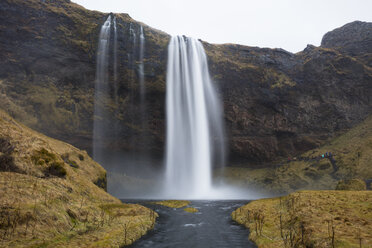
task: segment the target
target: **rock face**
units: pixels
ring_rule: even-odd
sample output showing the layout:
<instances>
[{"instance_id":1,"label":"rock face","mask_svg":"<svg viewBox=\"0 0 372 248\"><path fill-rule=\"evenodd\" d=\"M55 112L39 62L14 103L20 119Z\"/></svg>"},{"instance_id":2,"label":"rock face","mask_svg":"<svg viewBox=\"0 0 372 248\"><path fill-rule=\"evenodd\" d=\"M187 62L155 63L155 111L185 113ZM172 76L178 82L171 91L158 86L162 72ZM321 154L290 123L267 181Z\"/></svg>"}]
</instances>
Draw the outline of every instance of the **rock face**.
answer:
<instances>
[{"instance_id":1,"label":"rock face","mask_svg":"<svg viewBox=\"0 0 372 248\"><path fill-rule=\"evenodd\" d=\"M226 126L229 145L230 161L234 163L269 165L284 157L292 156L315 147L360 122L372 112L372 103L371 32L371 23L354 22L326 34L320 47L308 46L304 51L294 54L281 49L267 49L228 44L224 45L203 44L208 56L210 71L224 104ZM93 117L93 101L97 43L100 27L109 14L87 10L71 2L59 0L40 1L3 0L0 4L0 106L8 111L12 116L33 128L87 150L91 151L93 118L100 120L99 116ZM144 146L139 136L144 136L150 153L162 156L164 144L165 102L165 76L168 35L143 24L146 39L145 60L145 81L147 92L146 98L148 122L145 129L141 128L140 120L138 66L138 61L131 62L130 57L138 58L138 44L133 43L129 34L130 25L139 32L140 24L125 14L116 14L118 26L118 63L119 104L105 106L106 111L112 112L113 120L103 120L108 130L114 125L121 127L118 135L107 137L105 145L114 150L125 151L140 149ZM113 69L109 65L110 75Z\"/></svg>"},{"instance_id":2,"label":"rock face","mask_svg":"<svg viewBox=\"0 0 372 248\"><path fill-rule=\"evenodd\" d=\"M363 55L367 53L372 53L372 23L358 21L354 21L334 30L329 32L325 34L321 42L321 47L334 48L348 53L351 55Z\"/></svg>"}]
</instances>

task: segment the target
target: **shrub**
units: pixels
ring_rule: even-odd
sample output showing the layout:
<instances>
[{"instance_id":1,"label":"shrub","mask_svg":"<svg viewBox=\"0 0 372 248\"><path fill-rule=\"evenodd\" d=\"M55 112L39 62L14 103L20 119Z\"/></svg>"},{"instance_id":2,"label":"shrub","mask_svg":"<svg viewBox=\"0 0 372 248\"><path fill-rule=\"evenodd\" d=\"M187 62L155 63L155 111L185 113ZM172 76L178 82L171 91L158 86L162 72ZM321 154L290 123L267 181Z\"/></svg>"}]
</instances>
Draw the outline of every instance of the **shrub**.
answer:
<instances>
[{"instance_id":1,"label":"shrub","mask_svg":"<svg viewBox=\"0 0 372 248\"><path fill-rule=\"evenodd\" d=\"M13 152L14 148L14 146L10 143L9 139L8 139L1 137L0 140L0 153L11 154Z\"/></svg>"},{"instance_id":2,"label":"shrub","mask_svg":"<svg viewBox=\"0 0 372 248\"><path fill-rule=\"evenodd\" d=\"M52 162L48 168L47 168L45 172L47 176L51 176L49 175L60 177L65 177L67 174L65 167L64 169L64 164L63 162L59 162L55 161L57 162Z\"/></svg>"},{"instance_id":3,"label":"shrub","mask_svg":"<svg viewBox=\"0 0 372 248\"><path fill-rule=\"evenodd\" d=\"M80 161L84 161L84 156L81 154L78 155L78 156L80 160Z\"/></svg>"},{"instance_id":4,"label":"shrub","mask_svg":"<svg viewBox=\"0 0 372 248\"><path fill-rule=\"evenodd\" d=\"M105 190L106 192L107 190L107 177L105 172L104 174L103 174L98 178L94 181L94 184L99 187Z\"/></svg>"},{"instance_id":5,"label":"shrub","mask_svg":"<svg viewBox=\"0 0 372 248\"><path fill-rule=\"evenodd\" d=\"M48 164L49 163L56 160L57 158L58 157L54 154L50 152L43 148L41 150L34 152L35 153L31 156L31 160L35 163L33 164L38 165L46 163ZM43 160L45 162L41 162L39 161Z\"/></svg>"},{"instance_id":6,"label":"shrub","mask_svg":"<svg viewBox=\"0 0 372 248\"><path fill-rule=\"evenodd\" d=\"M14 158L11 155L7 154L3 154L1 155L0 156L0 171L7 172L13 172L22 173L22 172L14 162Z\"/></svg>"},{"instance_id":7,"label":"shrub","mask_svg":"<svg viewBox=\"0 0 372 248\"><path fill-rule=\"evenodd\" d=\"M359 179L352 179L348 180L343 180L339 181L336 187L336 190L355 190L357 191L362 190L366 190L366 184L363 180Z\"/></svg>"}]
</instances>

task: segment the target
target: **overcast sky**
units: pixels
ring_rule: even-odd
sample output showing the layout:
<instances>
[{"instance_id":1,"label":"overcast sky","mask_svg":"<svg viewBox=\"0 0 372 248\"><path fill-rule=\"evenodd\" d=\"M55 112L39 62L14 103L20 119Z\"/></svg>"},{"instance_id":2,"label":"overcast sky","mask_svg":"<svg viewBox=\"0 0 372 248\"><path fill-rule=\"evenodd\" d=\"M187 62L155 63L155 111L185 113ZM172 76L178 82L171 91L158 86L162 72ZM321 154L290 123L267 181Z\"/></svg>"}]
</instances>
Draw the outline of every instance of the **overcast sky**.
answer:
<instances>
[{"instance_id":1,"label":"overcast sky","mask_svg":"<svg viewBox=\"0 0 372 248\"><path fill-rule=\"evenodd\" d=\"M105 12L127 13L136 20L166 32L172 35L181 34L201 39L211 43L235 43L253 46L276 48L283 48L292 52L297 52L303 50L307 44L320 45L321 39L326 32L355 20L366 21L372 21L372 0L223 0L101 0L71 0L89 9Z\"/></svg>"}]
</instances>

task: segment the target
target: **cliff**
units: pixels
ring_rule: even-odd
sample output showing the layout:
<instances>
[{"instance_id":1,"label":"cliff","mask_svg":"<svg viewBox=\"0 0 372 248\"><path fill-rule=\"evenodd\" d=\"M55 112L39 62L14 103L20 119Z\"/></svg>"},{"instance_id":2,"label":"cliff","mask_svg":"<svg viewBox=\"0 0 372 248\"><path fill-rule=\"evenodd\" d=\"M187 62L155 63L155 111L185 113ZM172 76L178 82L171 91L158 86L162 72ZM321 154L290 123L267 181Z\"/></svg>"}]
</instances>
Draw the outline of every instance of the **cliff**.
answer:
<instances>
[{"instance_id":1,"label":"cliff","mask_svg":"<svg viewBox=\"0 0 372 248\"><path fill-rule=\"evenodd\" d=\"M140 150L145 146L139 136L146 136L148 152L159 157L163 154L164 141L165 77L168 35L136 21L125 14L116 14L118 26L118 105L109 105L104 108L113 117L109 120L103 120L98 116L93 116L93 103L97 42L100 28L108 14L87 10L69 1L57 0L5 0L0 3L0 106L7 110L13 117L29 126L50 136L64 140L90 152L92 147L92 129L93 119L100 120L108 131L113 124L120 128L118 134L108 135L102 143L111 150L126 151ZM219 93L223 100L230 158L229 164L241 164L269 166L284 158L297 155L317 147L333 137L344 132L362 121L371 113L372 71L370 60L371 24L355 22L325 35L320 47L309 46L301 52L293 54L281 49L258 48L231 44L215 45L203 42L208 58L210 71ZM130 24L137 34L142 24L146 40L145 59L145 81L147 92L146 99L148 120L144 128L140 125L141 115L139 100L138 60L132 61L128 57L138 57L138 44L133 43L129 34ZM110 76L114 69L110 66Z\"/></svg>"}]
</instances>

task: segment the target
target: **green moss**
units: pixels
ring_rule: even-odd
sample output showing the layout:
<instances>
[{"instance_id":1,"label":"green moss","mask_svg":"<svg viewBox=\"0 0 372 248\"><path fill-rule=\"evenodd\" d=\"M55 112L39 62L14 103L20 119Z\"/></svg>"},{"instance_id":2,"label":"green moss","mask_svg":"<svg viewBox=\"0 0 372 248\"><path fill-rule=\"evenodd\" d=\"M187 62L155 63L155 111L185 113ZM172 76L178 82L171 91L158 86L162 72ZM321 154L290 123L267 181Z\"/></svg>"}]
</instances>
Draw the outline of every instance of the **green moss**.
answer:
<instances>
[{"instance_id":1,"label":"green moss","mask_svg":"<svg viewBox=\"0 0 372 248\"><path fill-rule=\"evenodd\" d=\"M183 210L190 213L194 213L198 212L198 209L191 207L187 207L189 208L184 208Z\"/></svg>"},{"instance_id":2,"label":"green moss","mask_svg":"<svg viewBox=\"0 0 372 248\"><path fill-rule=\"evenodd\" d=\"M161 205L173 208L181 208L187 206L191 203L190 201L180 200L166 200L162 201L152 202L155 204Z\"/></svg>"}]
</instances>

